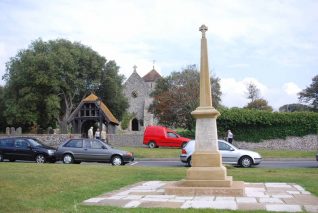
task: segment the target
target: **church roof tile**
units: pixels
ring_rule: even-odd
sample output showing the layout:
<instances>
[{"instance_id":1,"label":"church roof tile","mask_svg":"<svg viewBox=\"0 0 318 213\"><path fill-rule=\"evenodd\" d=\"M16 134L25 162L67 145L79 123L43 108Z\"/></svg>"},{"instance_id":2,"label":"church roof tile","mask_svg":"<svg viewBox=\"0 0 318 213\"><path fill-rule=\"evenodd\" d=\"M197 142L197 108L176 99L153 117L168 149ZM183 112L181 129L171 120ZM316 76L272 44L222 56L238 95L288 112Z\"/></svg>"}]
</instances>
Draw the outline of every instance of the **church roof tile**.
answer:
<instances>
[{"instance_id":1,"label":"church roof tile","mask_svg":"<svg viewBox=\"0 0 318 213\"><path fill-rule=\"evenodd\" d=\"M143 77L143 78L145 82L153 82L161 78L161 75L154 69L153 69L148 73Z\"/></svg>"},{"instance_id":2,"label":"church roof tile","mask_svg":"<svg viewBox=\"0 0 318 213\"><path fill-rule=\"evenodd\" d=\"M111 112L108 108L95 94L91 93L90 95L83 99L77 108L75 109L70 117L70 118L74 117L75 112L77 112L84 103L89 102L95 102L97 103L104 114L110 121L111 122L117 125L119 124L119 122Z\"/></svg>"}]
</instances>

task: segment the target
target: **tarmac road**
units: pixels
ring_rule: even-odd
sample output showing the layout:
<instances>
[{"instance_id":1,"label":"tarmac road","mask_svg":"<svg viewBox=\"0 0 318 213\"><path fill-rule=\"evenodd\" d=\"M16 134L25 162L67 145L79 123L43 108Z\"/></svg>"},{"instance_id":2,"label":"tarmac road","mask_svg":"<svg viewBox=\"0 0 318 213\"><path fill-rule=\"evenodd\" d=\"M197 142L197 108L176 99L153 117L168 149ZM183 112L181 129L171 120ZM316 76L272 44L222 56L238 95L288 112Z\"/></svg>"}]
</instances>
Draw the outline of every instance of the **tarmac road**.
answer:
<instances>
[{"instance_id":1,"label":"tarmac road","mask_svg":"<svg viewBox=\"0 0 318 213\"><path fill-rule=\"evenodd\" d=\"M314 159L266 159L268 160L263 160L260 164L256 166L252 166L252 168L317 168L318 170L318 162ZM135 161L128 164L125 166L138 166L159 167L186 167L186 164L177 159L136 159ZM79 165L92 165L96 164L101 165L101 163L89 162L83 162ZM36 163L33 161L16 161L16 163ZM61 164L63 162L59 161L55 163ZM106 166L107 165L111 166L111 164L107 162ZM8 162L6 159L4 162Z\"/></svg>"},{"instance_id":2,"label":"tarmac road","mask_svg":"<svg viewBox=\"0 0 318 213\"><path fill-rule=\"evenodd\" d=\"M274 159L270 159L268 160L264 160L258 165L252 167L259 168L318 168L318 163L316 160L304 159L278 159L280 160ZM151 159L147 160L137 159L136 161L130 164L130 166L140 166L161 167L182 167L187 165L178 160L174 159L154 160Z\"/></svg>"}]
</instances>

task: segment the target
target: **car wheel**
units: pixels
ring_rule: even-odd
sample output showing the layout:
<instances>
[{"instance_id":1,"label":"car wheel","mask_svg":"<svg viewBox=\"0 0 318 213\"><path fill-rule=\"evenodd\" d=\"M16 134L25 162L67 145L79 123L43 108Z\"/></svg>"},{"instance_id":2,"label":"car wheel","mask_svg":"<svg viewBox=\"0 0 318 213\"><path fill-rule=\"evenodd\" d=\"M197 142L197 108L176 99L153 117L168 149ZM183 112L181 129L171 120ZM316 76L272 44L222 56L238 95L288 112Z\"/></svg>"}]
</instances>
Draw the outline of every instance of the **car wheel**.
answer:
<instances>
[{"instance_id":1,"label":"car wheel","mask_svg":"<svg viewBox=\"0 0 318 213\"><path fill-rule=\"evenodd\" d=\"M63 157L63 163L66 164L72 164L74 161L74 159L72 155L70 154L65 154Z\"/></svg>"},{"instance_id":2,"label":"car wheel","mask_svg":"<svg viewBox=\"0 0 318 213\"><path fill-rule=\"evenodd\" d=\"M39 154L37 155L36 155L35 159L36 163L45 163L46 161L46 159L44 155L43 154Z\"/></svg>"},{"instance_id":3,"label":"car wheel","mask_svg":"<svg viewBox=\"0 0 318 213\"><path fill-rule=\"evenodd\" d=\"M189 157L187 161L187 165L190 167L192 167L192 157Z\"/></svg>"},{"instance_id":4,"label":"car wheel","mask_svg":"<svg viewBox=\"0 0 318 213\"><path fill-rule=\"evenodd\" d=\"M3 156L0 152L0 162L4 161L3 160Z\"/></svg>"},{"instance_id":5,"label":"car wheel","mask_svg":"<svg viewBox=\"0 0 318 213\"><path fill-rule=\"evenodd\" d=\"M113 166L116 166L123 165L123 161L121 157L117 155L113 157L112 156L111 162Z\"/></svg>"},{"instance_id":6,"label":"car wheel","mask_svg":"<svg viewBox=\"0 0 318 213\"><path fill-rule=\"evenodd\" d=\"M242 158L241 156L239 163L242 167L246 168L251 167L252 163L252 159L248 156L243 156Z\"/></svg>"},{"instance_id":7,"label":"car wheel","mask_svg":"<svg viewBox=\"0 0 318 213\"><path fill-rule=\"evenodd\" d=\"M149 148L156 148L156 143L152 141L148 143Z\"/></svg>"}]
</instances>

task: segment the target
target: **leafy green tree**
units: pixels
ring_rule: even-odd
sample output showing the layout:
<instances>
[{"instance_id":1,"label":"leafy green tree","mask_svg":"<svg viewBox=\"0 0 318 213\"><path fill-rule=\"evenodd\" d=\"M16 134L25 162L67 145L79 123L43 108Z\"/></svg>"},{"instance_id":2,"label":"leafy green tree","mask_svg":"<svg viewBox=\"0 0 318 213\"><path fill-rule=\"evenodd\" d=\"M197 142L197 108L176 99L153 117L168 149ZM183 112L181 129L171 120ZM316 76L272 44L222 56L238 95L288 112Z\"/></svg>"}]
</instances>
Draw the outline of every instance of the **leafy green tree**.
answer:
<instances>
[{"instance_id":1,"label":"leafy green tree","mask_svg":"<svg viewBox=\"0 0 318 213\"><path fill-rule=\"evenodd\" d=\"M248 104L245 108L248 109L253 109L262 110L269 111L273 111L273 109L270 105L269 107L267 100L259 98L259 99L254 100L249 103Z\"/></svg>"},{"instance_id":2,"label":"leafy green tree","mask_svg":"<svg viewBox=\"0 0 318 213\"><path fill-rule=\"evenodd\" d=\"M123 75L119 75L119 66L117 66L115 61L108 61L110 62L106 63L105 68L102 70L100 83L98 88L96 91L96 93L104 102L111 110L111 111L118 120L121 120L125 111L128 107L128 101L126 97L124 96L123 91L123 86L124 77Z\"/></svg>"},{"instance_id":3,"label":"leafy green tree","mask_svg":"<svg viewBox=\"0 0 318 213\"><path fill-rule=\"evenodd\" d=\"M4 87L0 85L0 132L4 132L4 131L6 124L5 118L3 114L4 108L5 110L4 103Z\"/></svg>"},{"instance_id":4,"label":"leafy green tree","mask_svg":"<svg viewBox=\"0 0 318 213\"><path fill-rule=\"evenodd\" d=\"M299 96L299 100L301 101L309 104L312 105L315 110L318 110L318 76L317 74L314 78L313 76L312 82L309 86L298 94Z\"/></svg>"},{"instance_id":5,"label":"leafy green tree","mask_svg":"<svg viewBox=\"0 0 318 213\"><path fill-rule=\"evenodd\" d=\"M260 91L254 83L250 82L247 86L247 98L251 100L250 101L244 108L249 109L255 109L260 110L273 111L273 109L272 107L268 105L268 101L262 98L260 98Z\"/></svg>"},{"instance_id":6,"label":"leafy green tree","mask_svg":"<svg viewBox=\"0 0 318 213\"><path fill-rule=\"evenodd\" d=\"M308 111L312 111L314 110L310 107L306 105L297 103L292 103L294 104L288 104L284 105L279 108L279 112L297 112Z\"/></svg>"},{"instance_id":7,"label":"leafy green tree","mask_svg":"<svg viewBox=\"0 0 318 213\"><path fill-rule=\"evenodd\" d=\"M11 58L7 65L7 71L3 78L6 80L6 85L5 102L6 108L4 113L7 119L8 123L27 127L35 124L45 128L49 126L54 126L57 120L62 133L67 132L67 121L72 111L84 96L88 94L91 89L98 90L99 87L105 87L102 75L107 76L109 71L108 64L116 64L113 62L106 63L106 59L90 48L77 42L72 42L62 39L53 40L46 42L40 39L31 43L28 49L19 51L15 57ZM113 99L122 98L120 93L115 96L108 96L107 99ZM120 82L117 79L115 84ZM112 77L116 75L115 71Z\"/></svg>"},{"instance_id":8,"label":"leafy green tree","mask_svg":"<svg viewBox=\"0 0 318 213\"><path fill-rule=\"evenodd\" d=\"M256 101L254 100L259 99L260 93L260 91L254 83L250 82L247 86L247 98L251 100L251 102Z\"/></svg>"},{"instance_id":9,"label":"leafy green tree","mask_svg":"<svg viewBox=\"0 0 318 213\"><path fill-rule=\"evenodd\" d=\"M121 122L121 128L124 130L128 129L130 120L135 116L134 114L127 112L126 111L123 115Z\"/></svg>"},{"instance_id":10,"label":"leafy green tree","mask_svg":"<svg viewBox=\"0 0 318 213\"><path fill-rule=\"evenodd\" d=\"M173 127L180 127L192 130L195 125L195 120L190 113L194 110L199 106L199 90L200 76L197 68L195 65L191 65L179 72L173 72L168 76L159 80L154 91L151 95L154 99L153 103L150 107L150 109L158 120L160 124ZM211 78L212 84L212 99L213 106L217 108L220 106L221 97L220 84L219 85L220 78Z\"/></svg>"}]
</instances>

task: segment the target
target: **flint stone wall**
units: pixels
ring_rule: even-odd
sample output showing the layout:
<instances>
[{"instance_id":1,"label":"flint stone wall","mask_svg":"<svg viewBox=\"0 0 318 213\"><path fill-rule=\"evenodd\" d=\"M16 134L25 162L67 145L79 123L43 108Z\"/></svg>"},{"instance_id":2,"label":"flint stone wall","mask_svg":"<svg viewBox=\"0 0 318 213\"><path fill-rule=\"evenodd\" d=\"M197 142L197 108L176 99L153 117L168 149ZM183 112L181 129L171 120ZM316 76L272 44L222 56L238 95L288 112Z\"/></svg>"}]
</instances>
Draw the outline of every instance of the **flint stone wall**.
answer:
<instances>
[{"instance_id":1,"label":"flint stone wall","mask_svg":"<svg viewBox=\"0 0 318 213\"><path fill-rule=\"evenodd\" d=\"M146 145L143 145L143 132L129 132L131 133L126 132L128 133L116 134L108 134L107 137L108 143L113 146L118 147L122 146L137 147L142 147Z\"/></svg>"},{"instance_id":2,"label":"flint stone wall","mask_svg":"<svg viewBox=\"0 0 318 213\"><path fill-rule=\"evenodd\" d=\"M259 143L243 142L234 141L234 145L242 149L247 149L254 150L258 149L277 150L302 150L306 151L318 150L318 135L306 135L308 136L300 137L288 137L285 139L277 139L265 140Z\"/></svg>"},{"instance_id":3,"label":"flint stone wall","mask_svg":"<svg viewBox=\"0 0 318 213\"><path fill-rule=\"evenodd\" d=\"M303 137L288 137L285 139L280 139L266 140L262 142L258 143L244 142L234 141L233 144L238 147L242 149L247 149L254 150L258 149L277 150L306 150L310 151L314 150L318 150L318 135L308 135ZM126 146L135 147L146 147L143 144L143 132L134 132L130 133L108 134L107 139L109 144L116 147ZM48 146L56 147L66 140L70 138L70 134L22 134L21 137L25 136L34 137L38 139ZM82 136L79 134L72 134L71 137L74 138L79 138ZM0 138L9 137L11 136L4 135L0 135Z\"/></svg>"},{"instance_id":4,"label":"flint stone wall","mask_svg":"<svg viewBox=\"0 0 318 213\"><path fill-rule=\"evenodd\" d=\"M242 149L256 150L257 149L280 150L302 150L307 151L318 150L318 135L308 135L303 137L288 137L285 139L279 139L265 140L262 142L258 143L234 141L234 145ZM145 147L143 144L143 132L136 132L132 133L126 133L120 134L108 135L108 143L116 147L122 146Z\"/></svg>"},{"instance_id":5,"label":"flint stone wall","mask_svg":"<svg viewBox=\"0 0 318 213\"><path fill-rule=\"evenodd\" d=\"M45 144L52 147L57 147L62 143L71 137L74 138L79 138L82 136L79 134L72 134L71 136L68 134L23 134L18 136L10 135L0 135L0 138L11 137L33 137L38 139Z\"/></svg>"}]
</instances>

